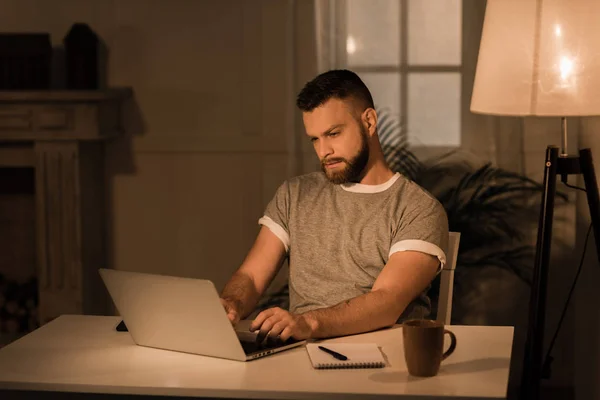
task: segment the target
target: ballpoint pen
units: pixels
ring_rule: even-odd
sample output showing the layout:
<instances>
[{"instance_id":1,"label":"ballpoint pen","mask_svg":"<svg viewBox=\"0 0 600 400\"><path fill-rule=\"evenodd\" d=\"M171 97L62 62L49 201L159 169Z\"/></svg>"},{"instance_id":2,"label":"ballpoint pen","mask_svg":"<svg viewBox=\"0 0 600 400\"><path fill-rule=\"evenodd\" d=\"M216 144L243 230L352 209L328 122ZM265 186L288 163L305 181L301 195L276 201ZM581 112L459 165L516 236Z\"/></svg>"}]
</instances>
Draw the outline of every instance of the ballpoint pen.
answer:
<instances>
[{"instance_id":1,"label":"ballpoint pen","mask_svg":"<svg viewBox=\"0 0 600 400\"><path fill-rule=\"evenodd\" d=\"M342 354L339 353L329 349L322 346L318 346L319 349L331 355L337 359L340 360L344 361L348 359L347 357Z\"/></svg>"}]
</instances>

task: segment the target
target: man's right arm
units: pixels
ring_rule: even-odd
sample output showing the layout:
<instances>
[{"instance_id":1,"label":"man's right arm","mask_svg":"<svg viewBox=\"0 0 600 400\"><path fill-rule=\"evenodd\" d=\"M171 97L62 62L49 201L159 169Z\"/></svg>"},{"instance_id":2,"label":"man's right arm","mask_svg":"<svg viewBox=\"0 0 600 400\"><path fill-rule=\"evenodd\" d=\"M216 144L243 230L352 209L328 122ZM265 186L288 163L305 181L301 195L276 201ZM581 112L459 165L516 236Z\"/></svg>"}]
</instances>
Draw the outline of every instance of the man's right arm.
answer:
<instances>
[{"instance_id":1,"label":"man's right arm","mask_svg":"<svg viewBox=\"0 0 600 400\"><path fill-rule=\"evenodd\" d=\"M221 300L228 314L229 318L234 324L251 313L281 267L286 251L282 241L268 228L263 225L253 245L241 266L232 276L221 293Z\"/></svg>"}]
</instances>

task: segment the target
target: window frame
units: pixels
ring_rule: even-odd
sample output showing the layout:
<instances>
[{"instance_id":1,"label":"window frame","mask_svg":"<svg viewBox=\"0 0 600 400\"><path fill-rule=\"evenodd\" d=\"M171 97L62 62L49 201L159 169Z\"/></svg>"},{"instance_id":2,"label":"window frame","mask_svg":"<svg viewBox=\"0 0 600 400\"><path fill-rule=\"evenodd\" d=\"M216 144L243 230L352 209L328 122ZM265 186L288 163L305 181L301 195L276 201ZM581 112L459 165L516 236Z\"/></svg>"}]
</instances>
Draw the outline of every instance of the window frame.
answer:
<instances>
[{"instance_id":1,"label":"window frame","mask_svg":"<svg viewBox=\"0 0 600 400\"><path fill-rule=\"evenodd\" d=\"M399 114L401 127L407 127L409 119L408 111L409 75L415 73L458 73L461 81L460 90L461 105L458 117L461 140L459 145L440 146L436 145L410 146L411 150L419 157L423 156L427 157L442 154L448 151L454 150L462 146L462 130L463 126L462 115L464 88L462 82L464 78L464 47L462 41L464 18L462 11L464 4L464 0L459 5L461 16L459 44L461 44L460 53L460 64L456 65L436 64L416 64L410 65L408 61L409 31L409 0L398 0L400 17L399 42L400 62L398 66L388 65L382 65L358 66L348 65L346 49L347 28L346 24L347 18L347 0L335 0L330 4L332 21L330 26L338 33L333 36L335 43L335 60L336 68L347 68L359 74L364 73L400 73L400 86L398 90L400 107Z\"/></svg>"}]
</instances>

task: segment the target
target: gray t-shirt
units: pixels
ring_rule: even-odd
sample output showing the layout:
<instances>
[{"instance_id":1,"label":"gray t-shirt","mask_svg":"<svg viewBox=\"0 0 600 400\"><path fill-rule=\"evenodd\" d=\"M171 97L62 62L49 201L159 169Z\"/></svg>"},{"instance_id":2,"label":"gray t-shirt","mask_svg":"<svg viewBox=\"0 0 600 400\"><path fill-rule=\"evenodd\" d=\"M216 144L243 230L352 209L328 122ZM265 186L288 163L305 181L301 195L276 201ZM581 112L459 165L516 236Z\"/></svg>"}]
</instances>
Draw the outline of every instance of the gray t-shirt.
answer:
<instances>
[{"instance_id":1,"label":"gray t-shirt","mask_svg":"<svg viewBox=\"0 0 600 400\"><path fill-rule=\"evenodd\" d=\"M323 172L315 172L287 180L279 187L259 223L269 228L283 243L289 256L289 282L290 312L301 313L319 308L328 307L369 292L391 254L398 251L415 250L436 256L440 261L440 268L446 261L445 255L448 242L448 224L446 212L440 203L420 186L397 173L388 182L378 185L350 184L339 185L329 182ZM423 292L408 306L399 319L425 317L430 311L430 300Z\"/></svg>"}]
</instances>

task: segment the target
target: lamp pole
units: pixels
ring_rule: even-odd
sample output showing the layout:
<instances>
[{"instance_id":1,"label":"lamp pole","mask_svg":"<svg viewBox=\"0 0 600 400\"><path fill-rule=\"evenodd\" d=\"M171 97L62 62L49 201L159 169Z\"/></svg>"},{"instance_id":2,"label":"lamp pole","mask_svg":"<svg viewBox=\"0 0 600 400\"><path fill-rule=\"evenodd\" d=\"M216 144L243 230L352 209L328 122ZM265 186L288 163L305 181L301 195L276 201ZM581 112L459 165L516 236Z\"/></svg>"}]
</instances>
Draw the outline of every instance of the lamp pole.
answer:
<instances>
[{"instance_id":1,"label":"lamp pole","mask_svg":"<svg viewBox=\"0 0 600 400\"><path fill-rule=\"evenodd\" d=\"M563 117L563 148L559 157L559 149L555 146L548 146L546 152L543 186L544 190L542 197L536 247L536 252L531 290L529 309L528 326L521 383L520 400L539 400L541 380L544 376L544 336L547 290L547 281L549 266L554 208L554 203L556 192L556 179L559 174L565 184L569 175L583 174L588 204L593 227L598 259L600 263L600 202L598 188L590 148L579 149L579 156L568 156L566 146L566 119Z\"/></svg>"}]
</instances>

